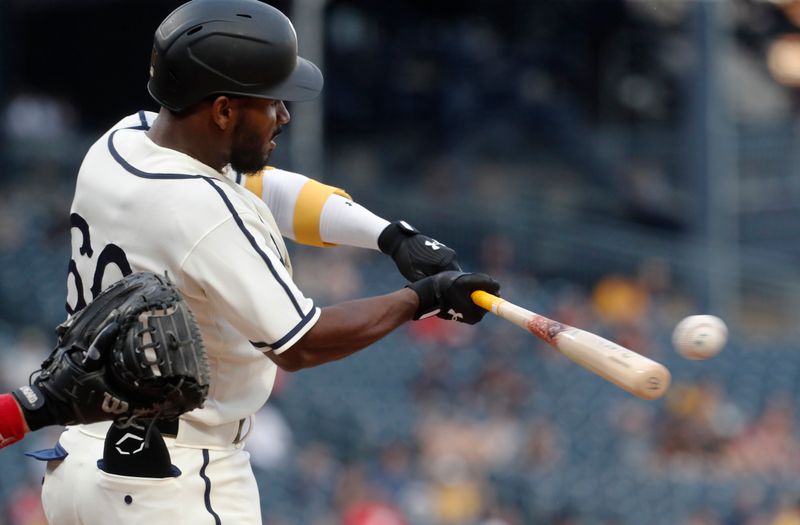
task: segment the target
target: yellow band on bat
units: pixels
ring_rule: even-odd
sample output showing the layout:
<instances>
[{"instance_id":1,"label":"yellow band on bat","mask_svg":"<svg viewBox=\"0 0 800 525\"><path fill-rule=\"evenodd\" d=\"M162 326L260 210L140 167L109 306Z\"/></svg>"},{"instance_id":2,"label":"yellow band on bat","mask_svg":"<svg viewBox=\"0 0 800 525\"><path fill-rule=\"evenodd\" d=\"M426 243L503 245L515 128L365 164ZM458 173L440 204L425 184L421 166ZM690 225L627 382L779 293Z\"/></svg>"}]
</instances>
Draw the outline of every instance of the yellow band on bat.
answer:
<instances>
[{"instance_id":1,"label":"yellow band on bat","mask_svg":"<svg viewBox=\"0 0 800 525\"><path fill-rule=\"evenodd\" d=\"M334 246L334 244L322 242L320 232L320 217L326 201L333 193L348 199L353 200L344 190L332 186L326 185L314 180L308 180L301 189L296 201L294 212L293 227L296 241L302 244L314 246Z\"/></svg>"},{"instance_id":2,"label":"yellow band on bat","mask_svg":"<svg viewBox=\"0 0 800 525\"><path fill-rule=\"evenodd\" d=\"M471 298L474 303L484 309L496 313L496 309L501 303L505 302L505 300L481 290L477 290L471 293Z\"/></svg>"}]
</instances>

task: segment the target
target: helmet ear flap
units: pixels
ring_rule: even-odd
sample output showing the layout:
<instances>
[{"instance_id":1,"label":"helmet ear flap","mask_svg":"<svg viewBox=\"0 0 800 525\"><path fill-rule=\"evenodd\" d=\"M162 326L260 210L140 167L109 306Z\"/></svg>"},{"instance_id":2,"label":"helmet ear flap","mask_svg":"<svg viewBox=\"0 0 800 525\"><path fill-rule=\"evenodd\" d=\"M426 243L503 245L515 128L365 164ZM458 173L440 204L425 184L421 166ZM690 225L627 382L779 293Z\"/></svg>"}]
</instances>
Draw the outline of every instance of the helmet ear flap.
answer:
<instances>
[{"instance_id":1,"label":"helmet ear flap","mask_svg":"<svg viewBox=\"0 0 800 525\"><path fill-rule=\"evenodd\" d=\"M322 75L316 65L297 56L297 40L295 31L289 19L274 7L256 0L192 0L172 12L156 29L151 57L148 91L157 102L168 109L178 112L213 95L225 94L294 101L309 100L316 97L322 89Z\"/></svg>"}]
</instances>

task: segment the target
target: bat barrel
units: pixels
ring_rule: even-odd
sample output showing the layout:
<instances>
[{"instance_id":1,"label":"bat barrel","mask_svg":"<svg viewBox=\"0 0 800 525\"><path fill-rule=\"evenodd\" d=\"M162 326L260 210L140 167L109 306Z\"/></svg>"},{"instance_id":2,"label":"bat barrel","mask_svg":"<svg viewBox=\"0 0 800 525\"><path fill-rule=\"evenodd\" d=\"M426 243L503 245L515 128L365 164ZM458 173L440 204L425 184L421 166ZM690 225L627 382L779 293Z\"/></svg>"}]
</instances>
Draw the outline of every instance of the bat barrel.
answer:
<instances>
[{"instance_id":1,"label":"bat barrel","mask_svg":"<svg viewBox=\"0 0 800 525\"><path fill-rule=\"evenodd\" d=\"M671 374L665 366L644 356L587 331L572 327L556 336L553 344L566 356L580 365L634 395L645 400L654 400L664 395L668 389L671 381Z\"/></svg>"}]
</instances>

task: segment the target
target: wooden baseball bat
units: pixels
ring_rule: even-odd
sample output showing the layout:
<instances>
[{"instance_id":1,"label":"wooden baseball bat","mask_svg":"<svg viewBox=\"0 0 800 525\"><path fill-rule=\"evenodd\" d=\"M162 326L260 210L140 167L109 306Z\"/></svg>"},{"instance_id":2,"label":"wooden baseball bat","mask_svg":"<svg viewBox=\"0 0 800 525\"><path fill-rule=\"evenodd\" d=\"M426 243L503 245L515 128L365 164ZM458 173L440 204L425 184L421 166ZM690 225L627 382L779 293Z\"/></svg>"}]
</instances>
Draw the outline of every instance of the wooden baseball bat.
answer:
<instances>
[{"instance_id":1,"label":"wooden baseball bat","mask_svg":"<svg viewBox=\"0 0 800 525\"><path fill-rule=\"evenodd\" d=\"M476 291L471 294L473 302L486 310L527 330L552 346L581 366L611 382L637 397L648 400L656 399L665 394L670 384L671 374L665 366L635 352L590 332L557 322L498 297L483 291Z\"/></svg>"}]
</instances>

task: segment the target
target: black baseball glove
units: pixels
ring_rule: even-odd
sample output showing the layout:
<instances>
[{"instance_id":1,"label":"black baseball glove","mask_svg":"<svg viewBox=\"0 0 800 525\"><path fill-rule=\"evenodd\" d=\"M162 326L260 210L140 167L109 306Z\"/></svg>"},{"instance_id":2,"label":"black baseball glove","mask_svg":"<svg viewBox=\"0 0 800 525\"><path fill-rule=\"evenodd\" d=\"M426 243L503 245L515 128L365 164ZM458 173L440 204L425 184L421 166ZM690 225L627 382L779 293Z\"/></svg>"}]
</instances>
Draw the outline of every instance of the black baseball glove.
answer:
<instances>
[{"instance_id":1,"label":"black baseball glove","mask_svg":"<svg viewBox=\"0 0 800 525\"><path fill-rule=\"evenodd\" d=\"M30 430L53 424L64 425L112 420L119 422L132 422L137 419L174 418L203 404L209 388L209 364L196 321L177 288L166 278L146 271L129 275L106 289L83 309L57 328L57 346L28 385L15 390L13 394L21 406Z\"/></svg>"},{"instance_id":2,"label":"black baseball glove","mask_svg":"<svg viewBox=\"0 0 800 525\"><path fill-rule=\"evenodd\" d=\"M438 241L422 234L406 222L401 220L390 223L381 233L378 240L379 249L392 257L400 272L408 281L415 282L425 277L449 270L461 270L456 258L456 252Z\"/></svg>"}]
</instances>

